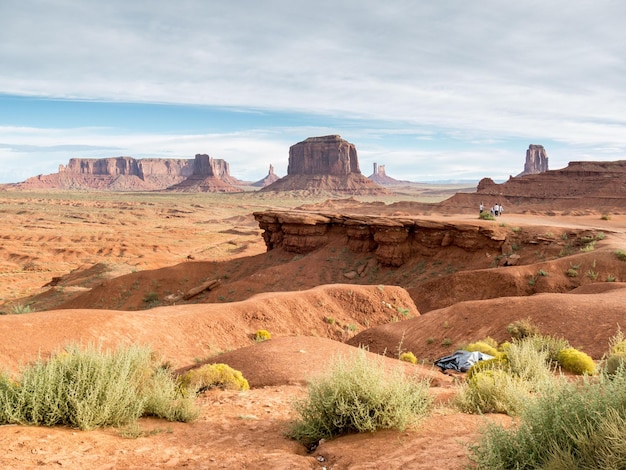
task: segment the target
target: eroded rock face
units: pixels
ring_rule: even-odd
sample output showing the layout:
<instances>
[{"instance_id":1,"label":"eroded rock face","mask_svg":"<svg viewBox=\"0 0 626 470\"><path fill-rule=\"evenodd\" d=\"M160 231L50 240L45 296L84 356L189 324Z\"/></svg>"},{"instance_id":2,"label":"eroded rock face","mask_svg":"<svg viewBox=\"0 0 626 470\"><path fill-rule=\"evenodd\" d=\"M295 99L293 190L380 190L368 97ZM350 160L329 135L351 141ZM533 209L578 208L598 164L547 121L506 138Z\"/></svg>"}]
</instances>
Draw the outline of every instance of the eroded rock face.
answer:
<instances>
[{"instance_id":1,"label":"eroded rock face","mask_svg":"<svg viewBox=\"0 0 626 470\"><path fill-rule=\"evenodd\" d=\"M322 137L311 137L290 147L289 154L288 175L261 189L271 191L288 191L301 190L319 192L323 191L356 194L383 194L387 191L362 175L359 166L356 147L336 134Z\"/></svg>"},{"instance_id":2,"label":"eroded rock face","mask_svg":"<svg viewBox=\"0 0 626 470\"><path fill-rule=\"evenodd\" d=\"M238 180L230 176L228 162L218 159L211 159L207 154L199 154L193 159L159 159L155 158L137 159L125 156L112 158L92 159L72 158L67 165L59 165L59 172L55 174L35 176L15 185L21 189L48 189L89 190L87 189L126 191L153 190L162 190L182 184L183 188L195 188L199 191L236 191ZM211 178L210 182L202 182L206 178ZM186 184L183 183L188 179L192 180Z\"/></svg>"},{"instance_id":3,"label":"eroded rock face","mask_svg":"<svg viewBox=\"0 0 626 470\"><path fill-rule=\"evenodd\" d=\"M523 172L517 176L532 174L539 174L548 171L548 159L546 151L542 145L531 144L526 152L526 158Z\"/></svg>"},{"instance_id":4,"label":"eroded rock face","mask_svg":"<svg viewBox=\"0 0 626 470\"><path fill-rule=\"evenodd\" d=\"M168 188L167 190L183 192L236 192L241 190L235 185L240 184L238 180L230 175L229 165L224 159L214 159L206 154L196 154L193 163L193 172L190 176L179 183Z\"/></svg>"},{"instance_id":5,"label":"eroded rock face","mask_svg":"<svg viewBox=\"0 0 626 470\"><path fill-rule=\"evenodd\" d=\"M290 147L289 156L288 175L331 175L340 176L354 173L361 174L358 163L356 147L343 139L338 134L320 137L311 137Z\"/></svg>"},{"instance_id":6,"label":"eroded rock face","mask_svg":"<svg viewBox=\"0 0 626 470\"><path fill-rule=\"evenodd\" d=\"M346 237L345 244L352 251L358 253L375 252L377 261L384 266L399 267L412 257L433 255L444 247L450 249L461 249L465 251L487 250L498 251L509 250L506 241L506 234L501 227L476 225L469 224L463 225L410 218L353 216L328 213L313 213L305 211L268 211L253 213L263 231L263 235L268 251L280 247L289 252L306 254L328 243L331 237Z\"/></svg>"}]
</instances>

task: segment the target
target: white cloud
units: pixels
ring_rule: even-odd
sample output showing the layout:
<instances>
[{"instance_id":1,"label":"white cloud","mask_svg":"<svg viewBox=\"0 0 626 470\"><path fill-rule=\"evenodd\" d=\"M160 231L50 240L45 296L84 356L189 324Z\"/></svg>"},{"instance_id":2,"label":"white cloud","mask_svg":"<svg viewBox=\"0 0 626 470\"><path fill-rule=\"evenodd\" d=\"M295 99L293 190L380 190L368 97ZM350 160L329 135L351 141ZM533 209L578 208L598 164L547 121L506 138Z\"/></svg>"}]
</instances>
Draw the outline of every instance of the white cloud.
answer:
<instances>
[{"instance_id":1,"label":"white cloud","mask_svg":"<svg viewBox=\"0 0 626 470\"><path fill-rule=\"evenodd\" d=\"M569 161L564 154L597 156L591 150L612 148L616 151L599 154L624 158L626 143L626 34L626 3L611 0L502 2L493 0L430 2L356 0L301 2L282 0L225 2L192 0L139 2L111 1L28 0L4 3L0 7L0 93L9 94L121 101L179 103L295 111L339 118L361 118L363 126L352 134L365 137L356 147L365 151L377 133L384 142L392 133L418 135L442 146L428 154L406 147L394 157L408 165L417 159L439 161L442 168L428 173L455 171L457 155L471 156L472 149L451 153L447 139L468 142L503 142L509 140L542 143L549 140L564 146L563 153L550 162ZM282 153L285 172L288 150L298 132L280 134L246 130L246 134L157 136L149 133L126 136L76 129L64 132L64 138L45 140L46 130L36 132L41 145L84 145L117 147L135 155L193 155L206 143L208 153L230 160L232 172L241 161L249 173L271 162L280 167L276 154ZM521 166L524 150L499 149L507 155L506 174ZM484 170L489 157L477 153L472 166L474 173ZM384 122L383 129L373 129L368 121Z\"/></svg>"}]
</instances>

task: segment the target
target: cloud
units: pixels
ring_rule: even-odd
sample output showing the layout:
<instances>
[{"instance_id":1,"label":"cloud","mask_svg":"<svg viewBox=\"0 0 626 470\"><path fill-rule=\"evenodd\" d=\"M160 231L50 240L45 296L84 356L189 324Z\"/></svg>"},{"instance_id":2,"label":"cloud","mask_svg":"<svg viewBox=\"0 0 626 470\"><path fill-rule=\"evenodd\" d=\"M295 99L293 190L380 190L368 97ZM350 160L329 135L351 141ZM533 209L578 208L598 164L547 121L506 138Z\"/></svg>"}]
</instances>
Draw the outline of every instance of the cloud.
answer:
<instances>
[{"instance_id":1,"label":"cloud","mask_svg":"<svg viewBox=\"0 0 626 470\"><path fill-rule=\"evenodd\" d=\"M492 153L500 156L502 176L519 167L527 143L553 144L558 151L550 162L569 161L567 155L596 157L594 149L616 149L607 155L623 155L626 150L626 34L626 3L609 0L590 2L551 1L502 2L494 0L427 2L356 0L306 2L274 1L203 2L190 0L142 2L106 1L27 0L4 3L0 9L0 94L125 102L171 103L291 113L308 121L291 132L281 126L232 129L228 132L177 134L161 138L155 130L119 129L109 135L77 129L41 146L107 146L140 155L197 154L202 143L231 158L231 170L246 158L246 171L288 153L288 146L319 131L340 133L363 149L363 161L369 160L370 145L381 138L381 150L408 167L421 159L440 162L440 172L456 171L457 155L476 156L472 174L483 170ZM401 150L394 144L400 135L406 137ZM98 148L84 148L85 154L98 154ZM475 149L476 141L486 146L482 152ZM56 128L53 121L39 128Z\"/></svg>"}]
</instances>

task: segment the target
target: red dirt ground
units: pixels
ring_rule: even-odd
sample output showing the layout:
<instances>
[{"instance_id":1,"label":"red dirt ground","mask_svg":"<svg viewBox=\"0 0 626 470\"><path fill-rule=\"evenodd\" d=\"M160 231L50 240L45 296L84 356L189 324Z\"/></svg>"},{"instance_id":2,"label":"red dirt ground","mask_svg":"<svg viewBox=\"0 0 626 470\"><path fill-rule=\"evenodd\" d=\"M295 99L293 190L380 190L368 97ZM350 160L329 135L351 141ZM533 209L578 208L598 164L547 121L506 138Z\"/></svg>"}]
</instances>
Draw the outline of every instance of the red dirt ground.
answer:
<instances>
[{"instance_id":1,"label":"red dirt ground","mask_svg":"<svg viewBox=\"0 0 626 470\"><path fill-rule=\"evenodd\" d=\"M138 424L146 436L125 440L117 428L84 432L66 428L0 426L1 465L5 468L154 468L429 469L433 468L462 469L468 464L466 445L474 441L486 420L509 423L509 417L498 415L482 417L458 413L447 402L455 394L455 380L430 366L432 359L451 352L458 346L487 336L506 340L506 326L513 320L531 318L547 334L560 335L599 360L618 325L624 326L626 263L615 258L615 249L626 249L626 216L617 214L604 221L598 212L577 216L530 214L507 214L499 221L528 233L542 234L556 242L524 255L533 262L499 269L464 259L464 268L446 273L441 267L459 262L455 258L428 264L422 280L401 283L403 269L382 270L365 285L347 284L341 274L352 256L334 245L302 258L276 249L268 254L250 212L282 204L286 201L216 199L210 203L192 196L131 198L107 196L100 202L67 195L25 195L2 198L3 216L13 223L0 226L1 305L0 328L0 365L12 372L39 355L45 356L71 342L97 342L107 347L130 342L149 345L177 369L205 362L224 362L241 371L253 387L245 392L211 390L198 398L203 410L198 421L187 425L143 418ZM291 401L306 394L306 381L325 371L331 358L356 350L351 344L368 344L371 354L387 351L386 363L432 380L431 390L437 402L434 412L417 429L345 436L321 444L312 454L283 435L287 423L294 417ZM559 234L569 230L587 230L603 234L593 250L557 257ZM215 277L223 284L187 303L173 305L164 300L166 295L186 290ZM416 367L396 360L398 349L414 352L425 364ZM272 340L256 344L251 337L258 328L272 332ZM446 220L475 221L475 215L446 215ZM369 212L385 213L385 205L366 206ZM10 314L28 304L36 313ZM574 265L579 273L574 279L564 273ZM332 201L333 210L341 210L341 201ZM352 212L361 203L346 201Z\"/></svg>"}]
</instances>

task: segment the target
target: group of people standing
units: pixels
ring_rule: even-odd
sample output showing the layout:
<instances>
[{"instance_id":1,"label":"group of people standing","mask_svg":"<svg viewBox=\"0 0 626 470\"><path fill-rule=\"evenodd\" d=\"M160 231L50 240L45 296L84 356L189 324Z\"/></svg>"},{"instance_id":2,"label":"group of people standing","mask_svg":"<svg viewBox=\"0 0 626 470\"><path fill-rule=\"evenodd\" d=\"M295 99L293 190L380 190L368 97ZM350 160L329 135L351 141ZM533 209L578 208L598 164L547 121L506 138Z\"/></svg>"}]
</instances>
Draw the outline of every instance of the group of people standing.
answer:
<instances>
[{"instance_id":1,"label":"group of people standing","mask_svg":"<svg viewBox=\"0 0 626 470\"><path fill-rule=\"evenodd\" d=\"M500 216L503 212L503 206L496 202L494 206L491 207L490 211L492 216L496 216L494 217ZM479 208L480 214L482 214L484 210L484 206L482 202L481 201Z\"/></svg>"}]
</instances>

